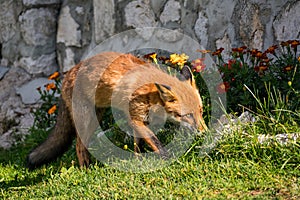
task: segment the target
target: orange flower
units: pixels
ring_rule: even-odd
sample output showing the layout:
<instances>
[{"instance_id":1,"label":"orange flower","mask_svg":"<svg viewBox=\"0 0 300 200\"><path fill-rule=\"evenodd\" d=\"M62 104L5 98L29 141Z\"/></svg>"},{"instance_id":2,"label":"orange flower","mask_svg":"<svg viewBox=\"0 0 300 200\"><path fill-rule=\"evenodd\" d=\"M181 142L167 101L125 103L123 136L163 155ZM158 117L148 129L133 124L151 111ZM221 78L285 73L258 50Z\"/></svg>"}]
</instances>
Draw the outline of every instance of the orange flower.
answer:
<instances>
[{"instance_id":1,"label":"orange flower","mask_svg":"<svg viewBox=\"0 0 300 200\"><path fill-rule=\"evenodd\" d=\"M241 53L245 53L245 51L244 50L248 48L245 46L241 46L243 47L233 48L232 49L233 52Z\"/></svg>"},{"instance_id":2,"label":"orange flower","mask_svg":"<svg viewBox=\"0 0 300 200\"><path fill-rule=\"evenodd\" d=\"M275 54L275 50L279 47L276 45L274 45L270 47L264 52L266 53Z\"/></svg>"},{"instance_id":3,"label":"orange flower","mask_svg":"<svg viewBox=\"0 0 300 200\"><path fill-rule=\"evenodd\" d=\"M55 83L51 82L53 83L50 83L46 85L45 86L47 91L52 90L50 89L55 90L56 90L56 86Z\"/></svg>"},{"instance_id":4,"label":"orange flower","mask_svg":"<svg viewBox=\"0 0 300 200\"><path fill-rule=\"evenodd\" d=\"M217 86L217 91L219 94L223 94L223 93L227 92L230 87L230 84L228 82L224 82L220 84Z\"/></svg>"},{"instance_id":5,"label":"orange flower","mask_svg":"<svg viewBox=\"0 0 300 200\"><path fill-rule=\"evenodd\" d=\"M297 48L298 45L300 45L300 41L294 40L292 42L291 40L291 44L290 42L292 48Z\"/></svg>"},{"instance_id":6,"label":"orange flower","mask_svg":"<svg viewBox=\"0 0 300 200\"><path fill-rule=\"evenodd\" d=\"M209 50L201 50L199 49L195 51L205 54L212 52Z\"/></svg>"},{"instance_id":7,"label":"orange flower","mask_svg":"<svg viewBox=\"0 0 300 200\"><path fill-rule=\"evenodd\" d=\"M60 74L58 73L60 72L55 72L47 78L50 80L54 80L58 78Z\"/></svg>"},{"instance_id":8,"label":"orange flower","mask_svg":"<svg viewBox=\"0 0 300 200\"><path fill-rule=\"evenodd\" d=\"M213 51L212 56L216 56L214 55L220 56L224 49L225 48L221 48L217 49L214 53Z\"/></svg>"},{"instance_id":9,"label":"orange flower","mask_svg":"<svg viewBox=\"0 0 300 200\"><path fill-rule=\"evenodd\" d=\"M48 114L50 115L54 113L57 109L57 107L58 106L54 105L48 110Z\"/></svg>"},{"instance_id":10,"label":"orange flower","mask_svg":"<svg viewBox=\"0 0 300 200\"><path fill-rule=\"evenodd\" d=\"M255 67L254 70L257 72L262 72L267 70L268 68L268 66L263 64L260 65Z\"/></svg>"},{"instance_id":11,"label":"orange flower","mask_svg":"<svg viewBox=\"0 0 300 200\"><path fill-rule=\"evenodd\" d=\"M284 47L285 46L289 46L290 42L289 44L289 41L283 41L279 44L282 44L280 45Z\"/></svg>"},{"instance_id":12,"label":"orange flower","mask_svg":"<svg viewBox=\"0 0 300 200\"><path fill-rule=\"evenodd\" d=\"M258 52L258 50L256 49L251 49L253 50L249 50L250 53L254 58Z\"/></svg>"},{"instance_id":13,"label":"orange flower","mask_svg":"<svg viewBox=\"0 0 300 200\"><path fill-rule=\"evenodd\" d=\"M293 66L289 65L287 66L285 66L284 69L285 72L291 71L293 68Z\"/></svg>"},{"instance_id":14,"label":"orange flower","mask_svg":"<svg viewBox=\"0 0 300 200\"><path fill-rule=\"evenodd\" d=\"M300 63L300 57L299 55L298 60Z\"/></svg>"}]
</instances>

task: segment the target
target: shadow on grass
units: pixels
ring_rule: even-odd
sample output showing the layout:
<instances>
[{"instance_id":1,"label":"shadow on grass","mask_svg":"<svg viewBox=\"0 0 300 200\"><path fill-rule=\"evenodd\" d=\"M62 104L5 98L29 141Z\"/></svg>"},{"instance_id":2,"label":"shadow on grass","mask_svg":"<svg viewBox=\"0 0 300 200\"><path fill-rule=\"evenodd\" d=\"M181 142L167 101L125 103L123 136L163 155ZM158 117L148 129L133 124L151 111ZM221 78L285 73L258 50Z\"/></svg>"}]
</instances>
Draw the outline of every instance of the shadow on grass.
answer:
<instances>
[{"instance_id":1,"label":"shadow on grass","mask_svg":"<svg viewBox=\"0 0 300 200\"><path fill-rule=\"evenodd\" d=\"M5 190L6 189L11 189L22 190L23 186L26 190L26 186L35 185L47 179L51 178L51 174L59 172L62 167L69 168L76 159L74 143L71 148L60 157L50 163L35 170L28 170L25 166L26 162L26 158L30 151L34 148L47 137L47 134L41 133L32 133L23 143L15 146L8 150L0 149L0 188Z\"/></svg>"}]
</instances>

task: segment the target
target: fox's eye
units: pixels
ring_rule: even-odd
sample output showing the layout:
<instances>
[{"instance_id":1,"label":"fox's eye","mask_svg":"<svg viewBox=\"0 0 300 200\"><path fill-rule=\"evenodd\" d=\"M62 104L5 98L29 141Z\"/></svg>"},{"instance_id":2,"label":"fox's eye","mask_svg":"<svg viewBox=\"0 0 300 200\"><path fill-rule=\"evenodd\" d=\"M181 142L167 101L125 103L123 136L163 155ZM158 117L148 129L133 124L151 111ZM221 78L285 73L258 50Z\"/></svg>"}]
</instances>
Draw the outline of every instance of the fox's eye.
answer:
<instances>
[{"instance_id":1,"label":"fox's eye","mask_svg":"<svg viewBox=\"0 0 300 200\"><path fill-rule=\"evenodd\" d=\"M180 115L181 117L194 118L194 117L193 113L188 113L184 115Z\"/></svg>"}]
</instances>

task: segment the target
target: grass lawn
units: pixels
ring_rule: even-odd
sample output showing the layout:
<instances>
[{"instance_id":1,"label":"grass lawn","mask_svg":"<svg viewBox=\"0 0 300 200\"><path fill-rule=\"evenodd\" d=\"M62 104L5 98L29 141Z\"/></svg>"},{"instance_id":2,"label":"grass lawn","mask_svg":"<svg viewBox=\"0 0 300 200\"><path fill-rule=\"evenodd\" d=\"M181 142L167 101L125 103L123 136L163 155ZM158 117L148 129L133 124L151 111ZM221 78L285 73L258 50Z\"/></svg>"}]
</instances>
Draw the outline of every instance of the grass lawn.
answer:
<instances>
[{"instance_id":1,"label":"grass lawn","mask_svg":"<svg viewBox=\"0 0 300 200\"><path fill-rule=\"evenodd\" d=\"M252 125L247 128L248 134L237 131L226 137L205 157L200 157L198 147L201 143L201 139L195 140L194 147L187 155L183 156L165 168L150 173L135 173L120 171L109 166L105 166L98 162L94 162L89 169L80 169L77 164L74 146L60 158L48 165L33 171L29 171L23 166L26 155L35 144L34 135L22 144L9 151L0 150L0 199L42 199L46 198L63 199L188 199L206 198L215 199L237 198L242 199L268 199L272 198L279 199L300 199L300 154L299 141L286 145L281 145L277 143L260 145L257 141L256 135L258 127ZM299 127L295 125L294 130L299 131Z\"/></svg>"}]
</instances>

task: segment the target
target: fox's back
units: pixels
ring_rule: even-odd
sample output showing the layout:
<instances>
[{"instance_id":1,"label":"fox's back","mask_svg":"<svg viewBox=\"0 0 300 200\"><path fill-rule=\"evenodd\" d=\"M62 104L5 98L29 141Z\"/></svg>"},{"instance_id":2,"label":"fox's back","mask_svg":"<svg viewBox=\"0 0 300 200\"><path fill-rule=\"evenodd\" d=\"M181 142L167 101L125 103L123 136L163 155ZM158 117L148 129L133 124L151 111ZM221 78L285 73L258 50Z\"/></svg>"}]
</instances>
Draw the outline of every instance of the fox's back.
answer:
<instances>
[{"instance_id":1,"label":"fox's back","mask_svg":"<svg viewBox=\"0 0 300 200\"><path fill-rule=\"evenodd\" d=\"M113 93L122 95L123 97L128 98L139 88L141 93L153 93L157 90L154 84L156 82L172 86L180 87L183 84L175 77L171 76L159 69L154 65L146 62L130 54L124 54L113 52L104 52L106 53L99 54L86 60L81 62L70 70L65 76L62 87L62 95L68 106L70 108L70 103L72 100L72 95L75 83L76 85L76 89L80 90L81 97L86 97L92 101L96 100L95 104L100 107L106 107L111 105L111 99ZM183 92L187 88L182 88ZM126 99L126 101L130 101L130 99ZM187 87L191 87L188 84ZM119 100L125 100L124 98Z\"/></svg>"},{"instance_id":2,"label":"fox's back","mask_svg":"<svg viewBox=\"0 0 300 200\"><path fill-rule=\"evenodd\" d=\"M62 91L62 96L71 112L71 107L73 88L77 91L76 97L85 98L94 103L96 107L110 107L113 103L113 105L122 109L123 110L127 110L130 102L134 99L142 101L141 105L149 107L154 104L160 103L158 92L155 83L163 84L169 86L175 93L180 101L183 112L189 112L195 108L195 102L201 101L199 95L197 88L188 83L166 73L153 64L144 61L130 54L124 54L113 52L105 52L83 61L71 69L66 75L63 82Z\"/></svg>"}]
</instances>

